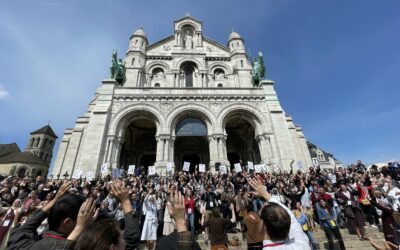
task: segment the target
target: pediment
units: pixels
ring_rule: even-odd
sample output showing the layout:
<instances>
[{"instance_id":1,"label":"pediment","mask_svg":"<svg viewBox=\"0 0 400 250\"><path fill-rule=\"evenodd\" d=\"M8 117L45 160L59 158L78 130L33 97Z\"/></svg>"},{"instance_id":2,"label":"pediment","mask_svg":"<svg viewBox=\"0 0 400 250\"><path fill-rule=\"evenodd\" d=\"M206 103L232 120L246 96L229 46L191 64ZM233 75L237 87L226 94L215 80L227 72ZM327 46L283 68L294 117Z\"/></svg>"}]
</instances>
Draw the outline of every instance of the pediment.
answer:
<instances>
[{"instance_id":1,"label":"pediment","mask_svg":"<svg viewBox=\"0 0 400 250\"><path fill-rule=\"evenodd\" d=\"M203 46L194 48L189 50L183 49L179 46L176 46L175 36L173 35L168 37L150 45L146 47L146 52L148 56L170 56L174 53L184 54L187 53L197 53L204 54L208 57L230 57L230 50L225 46L206 37L203 37Z\"/></svg>"}]
</instances>

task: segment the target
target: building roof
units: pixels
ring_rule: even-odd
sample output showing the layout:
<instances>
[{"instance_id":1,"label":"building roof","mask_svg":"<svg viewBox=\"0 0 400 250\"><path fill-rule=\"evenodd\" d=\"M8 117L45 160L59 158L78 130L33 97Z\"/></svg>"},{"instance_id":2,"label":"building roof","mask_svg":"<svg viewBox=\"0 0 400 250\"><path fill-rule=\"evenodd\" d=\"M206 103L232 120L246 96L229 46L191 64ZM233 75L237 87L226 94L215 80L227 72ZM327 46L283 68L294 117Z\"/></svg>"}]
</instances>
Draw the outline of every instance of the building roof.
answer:
<instances>
[{"instance_id":1,"label":"building roof","mask_svg":"<svg viewBox=\"0 0 400 250\"><path fill-rule=\"evenodd\" d=\"M237 32L233 31L232 32L229 37L228 40L229 41L233 39L243 39L241 37Z\"/></svg>"},{"instance_id":2,"label":"building roof","mask_svg":"<svg viewBox=\"0 0 400 250\"><path fill-rule=\"evenodd\" d=\"M21 152L21 151L16 143L12 143L8 144L0 144L0 158L10 154L12 153Z\"/></svg>"},{"instance_id":3,"label":"building roof","mask_svg":"<svg viewBox=\"0 0 400 250\"><path fill-rule=\"evenodd\" d=\"M30 152L24 151L26 152L18 152L12 153L0 158L0 164L15 163L35 164L44 165L48 165L48 163L44 161L34 154Z\"/></svg>"},{"instance_id":4,"label":"building roof","mask_svg":"<svg viewBox=\"0 0 400 250\"><path fill-rule=\"evenodd\" d=\"M58 138L52 129L49 125L47 125L37 130L30 133L31 135L36 134L46 134L55 138Z\"/></svg>"},{"instance_id":5,"label":"building roof","mask_svg":"<svg viewBox=\"0 0 400 250\"><path fill-rule=\"evenodd\" d=\"M330 153L327 152L323 150L314 144L309 141L307 141L307 145L309 149L309 151L311 158L317 158L317 153L314 149L313 151L312 148L319 149L323 153L325 158L327 162L329 161L329 157L333 158L335 161L336 162L340 162L339 160Z\"/></svg>"},{"instance_id":6,"label":"building roof","mask_svg":"<svg viewBox=\"0 0 400 250\"><path fill-rule=\"evenodd\" d=\"M141 27L133 33L133 36L141 36L146 37L146 35L144 31L143 27Z\"/></svg>"}]
</instances>

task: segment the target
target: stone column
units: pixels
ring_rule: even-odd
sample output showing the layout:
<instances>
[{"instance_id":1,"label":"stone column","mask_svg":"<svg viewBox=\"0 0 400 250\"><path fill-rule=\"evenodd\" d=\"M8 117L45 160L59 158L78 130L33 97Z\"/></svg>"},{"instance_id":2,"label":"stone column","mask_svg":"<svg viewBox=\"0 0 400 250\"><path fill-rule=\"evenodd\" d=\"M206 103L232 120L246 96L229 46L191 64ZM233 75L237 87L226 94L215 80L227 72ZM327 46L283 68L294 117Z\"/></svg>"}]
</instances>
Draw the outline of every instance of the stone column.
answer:
<instances>
[{"instance_id":1,"label":"stone column","mask_svg":"<svg viewBox=\"0 0 400 250\"><path fill-rule=\"evenodd\" d=\"M156 154L156 164L158 165L162 162L163 158L163 149L164 143L161 137L160 136L156 136L157 145Z\"/></svg>"},{"instance_id":2,"label":"stone column","mask_svg":"<svg viewBox=\"0 0 400 250\"><path fill-rule=\"evenodd\" d=\"M123 139L120 137L119 137L115 140L114 145L114 154L112 164L111 163L112 168L117 168L118 166L120 155L120 151L122 147Z\"/></svg>"},{"instance_id":3,"label":"stone column","mask_svg":"<svg viewBox=\"0 0 400 250\"><path fill-rule=\"evenodd\" d=\"M210 164L209 162L211 172L214 173L215 173L215 163L218 162L218 152L217 141L215 137L211 135L208 136L209 146L209 154Z\"/></svg>"},{"instance_id":4,"label":"stone column","mask_svg":"<svg viewBox=\"0 0 400 250\"><path fill-rule=\"evenodd\" d=\"M170 162L174 162L174 150L175 136L172 136L170 140L169 147L170 147L169 152L169 160Z\"/></svg>"},{"instance_id":5,"label":"stone column","mask_svg":"<svg viewBox=\"0 0 400 250\"><path fill-rule=\"evenodd\" d=\"M268 163L268 156L266 150L266 141L264 136L263 135L259 135L256 137L257 143L258 141L259 150L261 155L261 159L264 163Z\"/></svg>"},{"instance_id":6,"label":"stone column","mask_svg":"<svg viewBox=\"0 0 400 250\"><path fill-rule=\"evenodd\" d=\"M163 156L164 162L169 162L169 158L170 138L169 136L167 137L168 136L164 137L164 158Z\"/></svg>"},{"instance_id":7,"label":"stone column","mask_svg":"<svg viewBox=\"0 0 400 250\"><path fill-rule=\"evenodd\" d=\"M227 149L226 145L227 135L224 135L222 138L222 149L223 155L222 153L223 157L222 158L227 160L228 159L227 154Z\"/></svg>"},{"instance_id":8,"label":"stone column","mask_svg":"<svg viewBox=\"0 0 400 250\"><path fill-rule=\"evenodd\" d=\"M106 156L105 162L110 162L112 158L112 154L114 146L114 143L115 137L109 137L108 143L109 142L107 146L108 146Z\"/></svg>"}]
</instances>

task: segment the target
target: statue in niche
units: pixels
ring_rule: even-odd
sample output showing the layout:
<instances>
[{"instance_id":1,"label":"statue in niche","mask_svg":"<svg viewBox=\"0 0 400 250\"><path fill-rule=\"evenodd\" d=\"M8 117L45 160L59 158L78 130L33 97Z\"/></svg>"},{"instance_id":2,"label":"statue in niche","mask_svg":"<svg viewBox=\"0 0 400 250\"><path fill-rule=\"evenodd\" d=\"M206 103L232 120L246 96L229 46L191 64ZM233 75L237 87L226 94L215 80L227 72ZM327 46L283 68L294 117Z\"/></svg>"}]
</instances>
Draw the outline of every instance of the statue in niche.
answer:
<instances>
[{"instance_id":1,"label":"statue in niche","mask_svg":"<svg viewBox=\"0 0 400 250\"><path fill-rule=\"evenodd\" d=\"M223 72L221 71L216 71L215 74L215 80L223 80L225 76Z\"/></svg>"},{"instance_id":2,"label":"statue in niche","mask_svg":"<svg viewBox=\"0 0 400 250\"><path fill-rule=\"evenodd\" d=\"M155 79L163 79L164 77L164 72L160 70L161 71L156 72L154 76Z\"/></svg>"},{"instance_id":3,"label":"statue in niche","mask_svg":"<svg viewBox=\"0 0 400 250\"><path fill-rule=\"evenodd\" d=\"M125 75L126 71L125 64L122 60L123 59L118 59L117 52L116 50L113 50L112 57L112 64L110 68L110 76L111 78L116 80L117 84L122 86L125 80Z\"/></svg>"},{"instance_id":4,"label":"statue in niche","mask_svg":"<svg viewBox=\"0 0 400 250\"><path fill-rule=\"evenodd\" d=\"M192 36L191 36L189 31L186 31L185 38L184 36L184 41L185 49L191 49L192 47Z\"/></svg>"}]
</instances>

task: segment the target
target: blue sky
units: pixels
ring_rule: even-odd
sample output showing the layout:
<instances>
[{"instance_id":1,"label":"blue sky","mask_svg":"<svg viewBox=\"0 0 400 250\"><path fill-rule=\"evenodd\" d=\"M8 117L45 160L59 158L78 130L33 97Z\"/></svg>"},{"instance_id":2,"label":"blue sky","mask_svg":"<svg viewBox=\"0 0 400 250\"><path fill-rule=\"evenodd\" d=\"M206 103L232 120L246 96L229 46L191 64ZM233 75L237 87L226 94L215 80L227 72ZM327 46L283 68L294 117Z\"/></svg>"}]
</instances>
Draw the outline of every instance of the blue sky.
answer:
<instances>
[{"instance_id":1,"label":"blue sky","mask_svg":"<svg viewBox=\"0 0 400 250\"><path fill-rule=\"evenodd\" d=\"M400 159L400 97L400 1L352 0L323 1L275 0L235 1L165 1L59 0L18 0L14 1L0 1L0 115L0 143L17 142L21 149L25 147L30 132L46 124L49 120L57 135L61 138L65 129L74 126L75 119L84 113L102 79L107 78L112 49L118 49L122 55L127 49L130 35L142 25L151 44L173 34L173 21L182 17L189 11L193 17L203 21L204 35L225 45L233 27L244 39L247 51L254 57L259 50L263 52L268 78L276 82L275 86L282 105L286 111L303 130L308 139L336 156L346 164L361 159L368 163Z\"/></svg>"}]
</instances>

